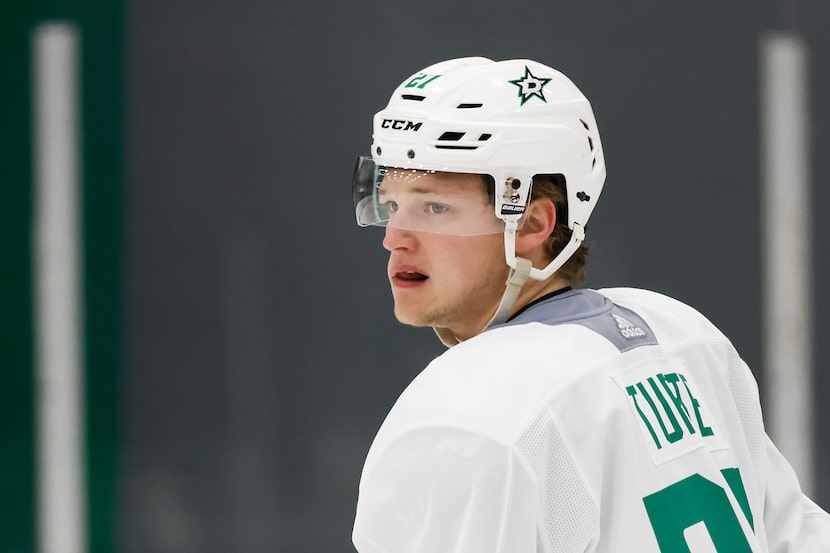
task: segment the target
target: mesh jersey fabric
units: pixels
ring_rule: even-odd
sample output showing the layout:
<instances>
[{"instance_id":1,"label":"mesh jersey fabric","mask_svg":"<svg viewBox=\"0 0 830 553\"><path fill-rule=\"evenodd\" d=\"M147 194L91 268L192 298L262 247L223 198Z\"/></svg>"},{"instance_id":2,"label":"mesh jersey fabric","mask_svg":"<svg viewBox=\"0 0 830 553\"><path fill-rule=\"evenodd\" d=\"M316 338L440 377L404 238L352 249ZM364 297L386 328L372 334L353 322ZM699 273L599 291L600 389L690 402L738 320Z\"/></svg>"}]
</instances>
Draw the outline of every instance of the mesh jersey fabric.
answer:
<instances>
[{"instance_id":1,"label":"mesh jersey fabric","mask_svg":"<svg viewBox=\"0 0 830 553\"><path fill-rule=\"evenodd\" d=\"M765 435L754 378L727 338L693 308L659 294L636 289L574 290L532 306L510 323L494 328L447 351L428 366L401 395L383 423L368 454L361 479L353 539L359 553L552 553L630 551L664 553L685 546L688 551L814 552L830 550L830 517L801 494L795 474Z\"/></svg>"}]
</instances>

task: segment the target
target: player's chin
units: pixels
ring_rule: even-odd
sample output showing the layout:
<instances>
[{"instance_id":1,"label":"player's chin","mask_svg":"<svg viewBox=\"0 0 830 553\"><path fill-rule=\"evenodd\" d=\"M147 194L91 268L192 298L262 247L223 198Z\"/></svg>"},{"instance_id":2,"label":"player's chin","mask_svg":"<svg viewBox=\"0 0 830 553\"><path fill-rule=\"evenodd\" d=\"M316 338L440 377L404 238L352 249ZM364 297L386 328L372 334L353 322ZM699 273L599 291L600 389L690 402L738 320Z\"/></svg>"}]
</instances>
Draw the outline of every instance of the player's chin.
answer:
<instances>
[{"instance_id":1,"label":"player's chin","mask_svg":"<svg viewBox=\"0 0 830 553\"><path fill-rule=\"evenodd\" d=\"M398 322L409 326L420 327L429 327L434 326L431 322L430 318L421 310L411 305L407 305L407 302L395 300L394 314Z\"/></svg>"}]
</instances>

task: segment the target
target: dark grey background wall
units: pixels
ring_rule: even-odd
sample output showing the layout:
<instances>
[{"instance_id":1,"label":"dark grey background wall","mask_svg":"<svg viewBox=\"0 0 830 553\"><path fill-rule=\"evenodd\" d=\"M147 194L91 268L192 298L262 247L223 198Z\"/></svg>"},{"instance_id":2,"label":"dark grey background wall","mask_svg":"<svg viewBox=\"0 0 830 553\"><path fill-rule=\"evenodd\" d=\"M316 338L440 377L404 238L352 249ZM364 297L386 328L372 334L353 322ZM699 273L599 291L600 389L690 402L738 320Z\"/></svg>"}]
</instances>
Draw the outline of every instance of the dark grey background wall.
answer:
<instances>
[{"instance_id":1,"label":"dark grey background wall","mask_svg":"<svg viewBox=\"0 0 830 553\"><path fill-rule=\"evenodd\" d=\"M589 232L594 246L588 285L650 287L694 304L730 336L761 379L758 111L758 41L760 32L781 27L786 19L772 0L732 0L715 4L628 2L380 1L311 3L145 0L128 4L127 87L126 369L124 391L120 543L124 552L347 552L360 468L374 433L400 390L442 348L428 330L399 327L392 317L380 231L354 226L348 185L354 157L369 150L372 117L400 81L433 61L465 55L534 58L564 70L592 100L604 142L610 176ZM830 325L830 295L822 284L830 274L828 225L821 216L830 206L827 188L830 98L830 46L823 33L830 16L830 3L802 1L795 17L812 46L815 209L819 467L830 466L830 409L821 400L830 388L830 350L822 330ZM830 507L830 475L818 470L818 500Z\"/></svg>"}]
</instances>

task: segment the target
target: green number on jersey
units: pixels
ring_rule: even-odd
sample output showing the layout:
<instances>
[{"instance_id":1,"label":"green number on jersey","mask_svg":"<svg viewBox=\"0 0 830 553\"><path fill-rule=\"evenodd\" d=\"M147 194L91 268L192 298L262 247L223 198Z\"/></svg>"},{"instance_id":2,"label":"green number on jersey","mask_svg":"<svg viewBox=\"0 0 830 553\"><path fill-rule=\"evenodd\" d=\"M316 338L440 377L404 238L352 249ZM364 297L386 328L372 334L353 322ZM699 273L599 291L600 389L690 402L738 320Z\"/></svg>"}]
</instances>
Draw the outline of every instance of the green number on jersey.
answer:
<instances>
[{"instance_id":1,"label":"green number on jersey","mask_svg":"<svg viewBox=\"0 0 830 553\"><path fill-rule=\"evenodd\" d=\"M753 553L726 492L722 487L697 473L644 498L643 500L659 546L662 553L692 553L684 537L684 531L695 524L703 522L718 553ZM753 526L753 521L738 468L722 470L722 472L750 525Z\"/></svg>"}]
</instances>

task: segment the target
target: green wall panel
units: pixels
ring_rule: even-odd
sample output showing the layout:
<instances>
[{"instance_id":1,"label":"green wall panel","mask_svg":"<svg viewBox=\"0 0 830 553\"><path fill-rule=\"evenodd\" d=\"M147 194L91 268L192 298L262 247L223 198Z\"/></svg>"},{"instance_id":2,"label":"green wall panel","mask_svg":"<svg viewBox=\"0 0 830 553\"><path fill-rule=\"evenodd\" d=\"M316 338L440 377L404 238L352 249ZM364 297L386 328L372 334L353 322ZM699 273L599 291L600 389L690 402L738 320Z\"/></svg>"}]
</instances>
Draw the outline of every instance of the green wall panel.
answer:
<instances>
[{"instance_id":1,"label":"green wall panel","mask_svg":"<svg viewBox=\"0 0 830 553\"><path fill-rule=\"evenodd\" d=\"M31 192L29 98L28 24L31 18L31 6L27 4L20 6L4 2L0 4L0 127L0 299L0 362L3 385L0 394L0 514L0 553L31 551L34 532L34 436L32 360L31 271L30 235L31 215Z\"/></svg>"},{"instance_id":2,"label":"green wall panel","mask_svg":"<svg viewBox=\"0 0 830 553\"><path fill-rule=\"evenodd\" d=\"M118 440L118 382L120 363L120 281L122 133L123 3L116 1L79 1L5 2L0 3L0 299L0 363L4 384L0 401L0 553L35 551L37 546L35 516L36 454L33 352L32 208L31 109L31 32L36 23L47 20L70 20L81 31L82 155L82 196L84 327L87 464L90 552L115 551L116 492Z\"/></svg>"}]
</instances>

